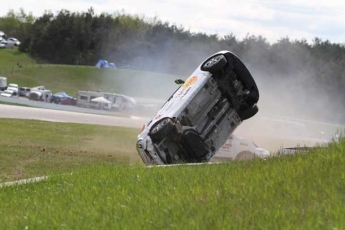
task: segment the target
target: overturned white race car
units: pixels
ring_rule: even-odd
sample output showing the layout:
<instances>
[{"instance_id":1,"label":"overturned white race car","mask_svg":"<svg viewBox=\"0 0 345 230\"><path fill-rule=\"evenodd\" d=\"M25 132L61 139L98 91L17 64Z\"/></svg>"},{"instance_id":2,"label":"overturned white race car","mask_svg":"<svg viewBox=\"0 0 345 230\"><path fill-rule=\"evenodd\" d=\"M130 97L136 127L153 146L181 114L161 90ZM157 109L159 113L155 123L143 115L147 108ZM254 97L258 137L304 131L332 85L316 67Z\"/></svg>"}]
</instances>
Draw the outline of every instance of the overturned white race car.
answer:
<instances>
[{"instance_id":1,"label":"overturned white race car","mask_svg":"<svg viewBox=\"0 0 345 230\"><path fill-rule=\"evenodd\" d=\"M137 148L138 152L145 164L149 165L156 164L165 164L188 163L205 162L209 161L218 150L227 140L241 122L255 115L258 111L257 103L259 99L259 92L255 82L247 68L237 56L228 51L221 51L206 59L193 73L185 82L181 80L179 83L183 83L162 107L158 112L144 127L142 132L138 137Z\"/></svg>"}]
</instances>

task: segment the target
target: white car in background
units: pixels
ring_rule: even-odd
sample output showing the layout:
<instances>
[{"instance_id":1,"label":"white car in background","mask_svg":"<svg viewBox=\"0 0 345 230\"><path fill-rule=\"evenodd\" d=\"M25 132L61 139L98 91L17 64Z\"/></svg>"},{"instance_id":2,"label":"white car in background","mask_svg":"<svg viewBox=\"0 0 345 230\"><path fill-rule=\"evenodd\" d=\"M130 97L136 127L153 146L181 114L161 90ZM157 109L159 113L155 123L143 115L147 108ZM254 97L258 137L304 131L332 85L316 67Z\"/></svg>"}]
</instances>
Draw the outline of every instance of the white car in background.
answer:
<instances>
[{"instance_id":1,"label":"white car in background","mask_svg":"<svg viewBox=\"0 0 345 230\"><path fill-rule=\"evenodd\" d=\"M21 43L18 39L11 37L7 39L8 44L9 43L13 43L15 46L19 46Z\"/></svg>"},{"instance_id":2,"label":"white car in background","mask_svg":"<svg viewBox=\"0 0 345 230\"><path fill-rule=\"evenodd\" d=\"M137 149L144 163L148 165L159 164L157 165L169 164L208 162L223 145L238 126L245 120L255 115L258 111L257 103L259 99L259 91L253 78L247 68L237 56L228 51L221 51L207 58L192 74L185 82L179 79L176 83L182 84L157 113L143 128L142 133L138 136Z\"/></svg>"},{"instance_id":3,"label":"white car in background","mask_svg":"<svg viewBox=\"0 0 345 230\"><path fill-rule=\"evenodd\" d=\"M0 94L0 95L4 97L10 97L14 96L14 91L7 89Z\"/></svg>"},{"instance_id":4,"label":"white car in background","mask_svg":"<svg viewBox=\"0 0 345 230\"><path fill-rule=\"evenodd\" d=\"M0 48L6 48L7 46L7 41L2 37L0 37Z\"/></svg>"},{"instance_id":5,"label":"white car in background","mask_svg":"<svg viewBox=\"0 0 345 230\"><path fill-rule=\"evenodd\" d=\"M18 84L10 83L7 88L8 90L12 90L14 92L14 96L18 95Z\"/></svg>"}]
</instances>

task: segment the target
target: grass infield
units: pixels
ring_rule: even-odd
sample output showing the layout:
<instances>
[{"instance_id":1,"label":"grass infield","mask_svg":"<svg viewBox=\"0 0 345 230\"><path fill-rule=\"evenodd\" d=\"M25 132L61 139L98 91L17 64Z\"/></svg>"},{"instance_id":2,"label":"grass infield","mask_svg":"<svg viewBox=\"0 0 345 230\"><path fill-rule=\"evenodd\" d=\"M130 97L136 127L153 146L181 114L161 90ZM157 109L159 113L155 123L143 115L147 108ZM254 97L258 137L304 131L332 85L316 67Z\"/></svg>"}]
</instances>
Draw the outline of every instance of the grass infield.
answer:
<instances>
[{"instance_id":1,"label":"grass infield","mask_svg":"<svg viewBox=\"0 0 345 230\"><path fill-rule=\"evenodd\" d=\"M326 149L316 149L313 153L270 158L266 160L259 160L212 165L161 167L146 168L141 163L135 151L134 144L138 130L90 125L84 125L1 119L0 124L2 128L0 143L1 152L0 157L1 177L3 181L36 176L50 175L49 180L31 184L10 186L0 189L0 229L345 229L345 223L345 156L345 140Z\"/></svg>"}]
</instances>

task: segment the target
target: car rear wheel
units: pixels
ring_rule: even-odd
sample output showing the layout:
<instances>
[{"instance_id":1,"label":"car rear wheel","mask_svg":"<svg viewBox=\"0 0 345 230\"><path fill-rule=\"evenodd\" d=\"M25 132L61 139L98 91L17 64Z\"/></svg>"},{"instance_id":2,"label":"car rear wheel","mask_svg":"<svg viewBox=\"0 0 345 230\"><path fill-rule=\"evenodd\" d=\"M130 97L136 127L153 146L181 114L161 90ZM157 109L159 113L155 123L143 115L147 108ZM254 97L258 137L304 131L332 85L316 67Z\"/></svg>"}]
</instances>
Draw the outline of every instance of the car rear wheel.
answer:
<instances>
[{"instance_id":1,"label":"car rear wheel","mask_svg":"<svg viewBox=\"0 0 345 230\"><path fill-rule=\"evenodd\" d=\"M221 55L217 55L210 58L203 63L200 70L207 71L213 74L223 68L227 63L227 61L224 55L220 54Z\"/></svg>"}]
</instances>

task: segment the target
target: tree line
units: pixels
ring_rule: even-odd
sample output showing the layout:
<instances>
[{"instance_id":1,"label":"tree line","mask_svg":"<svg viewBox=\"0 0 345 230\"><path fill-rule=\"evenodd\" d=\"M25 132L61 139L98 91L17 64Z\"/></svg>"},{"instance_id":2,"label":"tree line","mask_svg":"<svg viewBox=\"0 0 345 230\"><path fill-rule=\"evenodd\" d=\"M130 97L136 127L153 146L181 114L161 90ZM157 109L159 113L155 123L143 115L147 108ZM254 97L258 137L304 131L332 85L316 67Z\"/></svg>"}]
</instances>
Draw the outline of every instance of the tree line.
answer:
<instances>
[{"instance_id":1,"label":"tree line","mask_svg":"<svg viewBox=\"0 0 345 230\"><path fill-rule=\"evenodd\" d=\"M310 95L309 101L319 100L317 95L326 95L330 102L336 101L343 112L345 112L345 96L343 92L345 87L345 49L344 45L316 38L312 42L308 42L304 39L294 40L284 37L272 44L263 36L247 35L244 39L239 39L232 33L222 37L217 34L193 33L181 26L162 21L157 18L147 18L143 16L129 15L121 11L112 14L102 13L96 15L91 7L87 12L71 12L65 9L54 14L48 10L41 16L36 18L22 10L17 13L11 10L4 16L0 18L0 29L9 35L16 37L21 41L20 50L28 53L41 63L95 65L98 59L105 59L118 65L136 69L182 75L188 75L208 56L220 50L230 50L240 57L252 72L265 82L271 83L277 81L277 88L282 88L287 95L287 88L293 95L304 90ZM345 121L345 118L337 118L337 120Z\"/></svg>"}]
</instances>

